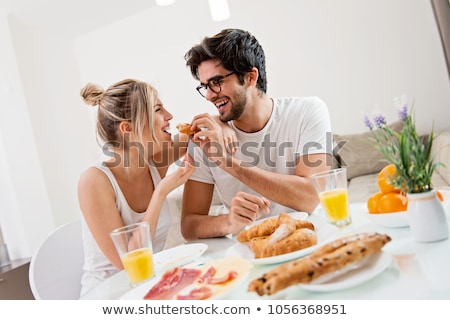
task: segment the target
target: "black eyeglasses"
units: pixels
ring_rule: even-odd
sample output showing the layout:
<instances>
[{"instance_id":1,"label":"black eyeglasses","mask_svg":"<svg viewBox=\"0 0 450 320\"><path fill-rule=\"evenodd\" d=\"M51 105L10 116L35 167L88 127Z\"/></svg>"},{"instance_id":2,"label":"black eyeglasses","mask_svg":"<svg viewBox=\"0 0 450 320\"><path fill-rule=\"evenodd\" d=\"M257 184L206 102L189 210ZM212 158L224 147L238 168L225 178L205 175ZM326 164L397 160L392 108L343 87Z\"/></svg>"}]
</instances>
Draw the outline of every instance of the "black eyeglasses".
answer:
<instances>
[{"instance_id":1,"label":"black eyeglasses","mask_svg":"<svg viewBox=\"0 0 450 320\"><path fill-rule=\"evenodd\" d=\"M217 76L212 78L205 84L200 84L200 85L196 87L196 89L200 94L202 97L206 97L207 90L208 88L213 92L217 94L217 93L221 92L221 83L222 85L224 79L235 73L236 72L232 72L223 76Z\"/></svg>"}]
</instances>

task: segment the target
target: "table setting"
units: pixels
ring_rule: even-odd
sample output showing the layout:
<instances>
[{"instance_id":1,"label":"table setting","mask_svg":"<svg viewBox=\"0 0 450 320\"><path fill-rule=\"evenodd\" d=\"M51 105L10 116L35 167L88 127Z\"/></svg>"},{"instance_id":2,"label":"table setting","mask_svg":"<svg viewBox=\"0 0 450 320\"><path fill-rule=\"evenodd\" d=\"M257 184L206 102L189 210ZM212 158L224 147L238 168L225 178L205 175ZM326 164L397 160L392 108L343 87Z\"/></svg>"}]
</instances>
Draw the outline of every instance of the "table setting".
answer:
<instances>
[{"instance_id":1,"label":"table setting","mask_svg":"<svg viewBox=\"0 0 450 320\"><path fill-rule=\"evenodd\" d=\"M125 271L121 271L88 292L81 299L101 299L144 300L146 296L157 284L161 286L168 273L182 270L199 270L197 279L166 299L231 299L250 300L261 299L284 300L311 299L315 300L338 299L349 299L353 300L366 299L420 299L450 299L450 239L432 242L416 242L408 225L400 226L378 223L368 216L365 203L353 203L348 206L352 222L341 229L327 219L323 205L319 205L311 215L298 212L288 213L293 220L307 219L314 224L317 236L317 242L309 247L270 257L255 258L246 244L237 240L238 235L192 241L154 254L155 275L149 280L136 287L131 287ZM310 282L298 283L294 282L276 292L268 294L261 294L251 290L251 283L283 265L312 256L321 247L347 237L364 237L370 234L385 236L390 239L373 253ZM204 276L212 265L218 271L209 278L223 278L224 274L237 273L205 294L205 285L198 285L198 278ZM450 213L450 193L445 193L446 199L442 204L448 217ZM263 219L254 225L264 223Z\"/></svg>"}]
</instances>

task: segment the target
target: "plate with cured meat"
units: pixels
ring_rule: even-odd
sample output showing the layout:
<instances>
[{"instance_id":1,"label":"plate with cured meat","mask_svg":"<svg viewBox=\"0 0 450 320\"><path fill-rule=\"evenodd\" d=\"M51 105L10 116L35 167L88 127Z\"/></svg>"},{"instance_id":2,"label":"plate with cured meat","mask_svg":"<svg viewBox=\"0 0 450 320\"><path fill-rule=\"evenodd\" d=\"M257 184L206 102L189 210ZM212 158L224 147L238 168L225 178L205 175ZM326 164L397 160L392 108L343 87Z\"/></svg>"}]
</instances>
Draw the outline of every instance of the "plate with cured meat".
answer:
<instances>
[{"instance_id":1,"label":"plate with cured meat","mask_svg":"<svg viewBox=\"0 0 450 320\"><path fill-rule=\"evenodd\" d=\"M227 256L239 255L253 264L261 265L274 264L289 261L306 255L312 252L320 246L335 239L338 235L338 229L334 226L328 223L324 217L317 214L307 215L297 212L291 213L282 213L278 216L264 219L259 221L237 235L237 242L228 249L226 253ZM285 224L291 224L291 226L285 226Z\"/></svg>"},{"instance_id":2,"label":"plate with cured meat","mask_svg":"<svg viewBox=\"0 0 450 320\"><path fill-rule=\"evenodd\" d=\"M228 294L248 277L249 270L253 266L248 261L238 256L233 256L201 263L194 263L180 267L172 268L164 272L158 274L151 280L129 291L120 298L123 300L195 300L220 299Z\"/></svg>"}]
</instances>

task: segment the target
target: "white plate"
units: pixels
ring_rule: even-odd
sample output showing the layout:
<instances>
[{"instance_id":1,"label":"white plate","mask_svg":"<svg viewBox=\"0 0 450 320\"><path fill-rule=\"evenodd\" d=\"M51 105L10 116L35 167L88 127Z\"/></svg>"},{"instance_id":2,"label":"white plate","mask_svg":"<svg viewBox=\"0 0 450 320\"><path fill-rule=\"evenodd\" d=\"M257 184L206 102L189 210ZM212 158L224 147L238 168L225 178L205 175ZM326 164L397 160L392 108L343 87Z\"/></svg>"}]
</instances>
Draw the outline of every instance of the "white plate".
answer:
<instances>
[{"instance_id":1,"label":"white plate","mask_svg":"<svg viewBox=\"0 0 450 320\"><path fill-rule=\"evenodd\" d=\"M226 251L226 256L239 255L254 264L260 265L273 264L290 261L306 255L312 252L320 246L335 239L338 234L338 228L328 223L325 218L317 214L313 214L305 218L314 224L318 240L317 244L313 246L300 250L289 253L271 257L254 259L254 254L246 243L237 242ZM298 215L298 213L292 213L292 217ZM265 219L258 221L259 224Z\"/></svg>"},{"instance_id":2,"label":"white plate","mask_svg":"<svg viewBox=\"0 0 450 320\"><path fill-rule=\"evenodd\" d=\"M193 261L204 253L208 247L205 243L194 243L192 244L184 244L165 250L159 252L154 254L154 264L156 271L163 271L175 267L184 265Z\"/></svg>"},{"instance_id":3,"label":"white plate","mask_svg":"<svg viewBox=\"0 0 450 320\"><path fill-rule=\"evenodd\" d=\"M339 273L335 276L323 281L322 277L317 279L309 284L302 284L296 286L304 290L316 292L328 292L342 290L361 284L373 278L383 272L392 262L392 256L383 251L370 256L361 267L352 269L348 271Z\"/></svg>"},{"instance_id":4,"label":"white plate","mask_svg":"<svg viewBox=\"0 0 450 320\"><path fill-rule=\"evenodd\" d=\"M252 265L246 260L238 256L237 256L220 259L212 260L205 263L201 262L193 263L181 268L194 268L202 270L202 275L211 265L217 268L217 276L219 277L227 273L232 270L238 272L238 277L226 284L208 285L212 290L214 294L208 299L220 299L231 293L233 289L241 285L243 281L247 278ZM142 300L144 297L155 284L161 280L163 273L159 273L151 280L137 287L132 289L119 298L122 300ZM193 289L202 286L194 283L186 287L175 295L181 295L188 294Z\"/></svg>"},{"instance_id":5,"label":"white plate","mask_svg":"<svg viewBox=\"0 0 450 320\"><path fill-rule=\"evenodd\" d=\"M390 228L394 228L409 227L409 219L406 211L395 212L389 213L382 213L372 214L367 211L367 206L363 206L364 215L370 220L374 223L378 225Z\"/></svg>"}]
</instances>

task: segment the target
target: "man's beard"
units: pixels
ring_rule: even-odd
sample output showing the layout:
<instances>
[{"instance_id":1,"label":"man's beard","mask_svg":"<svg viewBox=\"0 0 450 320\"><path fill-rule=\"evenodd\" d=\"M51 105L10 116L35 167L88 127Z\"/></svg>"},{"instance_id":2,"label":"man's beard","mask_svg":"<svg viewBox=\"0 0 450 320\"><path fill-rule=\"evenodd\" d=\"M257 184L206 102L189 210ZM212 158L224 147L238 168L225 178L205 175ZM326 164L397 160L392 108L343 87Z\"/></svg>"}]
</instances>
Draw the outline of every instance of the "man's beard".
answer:
<instances>
[{"instance_id":1,"label":"man's beard","mask_svg":"<svg viewBox=\"0 0 450 320\"><path fill-rule=\"evenodd\" d=\"M222 122L226 122L239 119L243 113L244 112L247 99L245 95L245 92L240 92L235 95L233 100L236 102L232 103L230 99L231 106L230 110L228 114L220 114L219 118Z\"/></svg>"}]
</instances>

